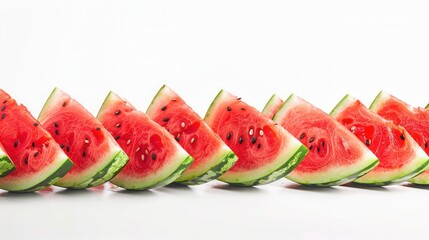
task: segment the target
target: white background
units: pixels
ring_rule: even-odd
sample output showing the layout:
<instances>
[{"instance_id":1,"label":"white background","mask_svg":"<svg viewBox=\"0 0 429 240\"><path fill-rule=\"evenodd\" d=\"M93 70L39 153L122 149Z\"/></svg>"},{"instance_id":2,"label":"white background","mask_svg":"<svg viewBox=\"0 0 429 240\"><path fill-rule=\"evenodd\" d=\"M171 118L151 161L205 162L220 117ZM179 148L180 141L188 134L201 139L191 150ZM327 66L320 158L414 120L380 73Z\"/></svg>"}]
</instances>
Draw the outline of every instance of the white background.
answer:
<instances>
[{"instance_id":1,"label":"white background","mask_svg":"<svg viewBox=\"0 0 429 240\"><path fill-rule=\"evenodd\" d=\"M261 109L272 93L277 93L285 99L292 91L328 112L348 92L368 105L380 90L384 90L416 106L425 106L429 101L428 89L429 69L429 3L424 1L132 1L0 1L0 86L37 115L52 89L57 86L69 93L95 114L110 89L116 92L144 111L156 92L163 84L167 84L177 92L202 116L221 87L241 97L250 104ZM410 185L379 188L339 187L317 189L301 187L285 180L270 185L244 189L231 188L218 182L196 187L169 187L151 191L131 193L112 188L83 191L63 191L59 188L34 194L12 194L0 191L0 239L258 239L305 239L414 238L427 236L429 227L426 217L429 210L429 189L414 187Z\"/></svg>"}]
</instances>

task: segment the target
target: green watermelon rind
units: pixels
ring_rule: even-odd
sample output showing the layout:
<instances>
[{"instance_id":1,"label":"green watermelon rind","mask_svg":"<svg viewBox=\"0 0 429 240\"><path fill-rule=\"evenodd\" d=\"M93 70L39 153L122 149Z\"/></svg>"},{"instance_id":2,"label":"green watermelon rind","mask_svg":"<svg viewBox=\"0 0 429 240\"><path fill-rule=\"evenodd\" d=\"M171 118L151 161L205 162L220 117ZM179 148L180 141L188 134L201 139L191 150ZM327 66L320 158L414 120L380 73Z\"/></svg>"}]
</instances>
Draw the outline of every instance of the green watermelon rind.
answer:
<instances>
[{"instance_id":1,"label":"green watermelon rind","mask_svg":"<svg viewBox=\"0 0 429 240\"><path fill-rule=\"evenodd\" d=\"M55 185L61 187L73 189L80 189L97 186L109 181L113 177L121 170L128 161L128 160L122 157L124 153L120 147L116 143L112 136L109 136L109 149L102 158L96 162L93 166L80 173L79 176L75 175L67 175L56 182ZM55 101L55 97L62 92L59 88L54 88L45 103L38 117L39 121L42 123L45 119L51 107L54 106Z\"/></svg>"},{"instance_id":2,"label":"green watermelon rind","mask_svg":"<svg viewBox=\"0 0 429 240\"><path fill-rule=\"evenodd\" d=\"M177 183L187 185L200 185L211 181L216 179L223 174L233 166L237 159L231 150L227 147L225 143L221 142L222 145L212 154L209 159L205 159L205 164L200 166L196 168L189 169L182 174L176 181ZM165 85L163 85L152 100L146 112L149 116L153 116L154 112L161 108L160 104L164 102L163 99L165 95L167 97L172 95L177 96L170 88ZM208 130L211 128L207 126ZM206 123L203 121L204 125Z\"/></svg>"},{"instance_id":3,"label":"green watermelon rind","mask_svg":"<svg viewBox=\"0 0 429 240\"><path fill-rule=\"evenodd\" d=\"M15 166L14 165L6 154L3 154L1 150L0 151L0 178L7 176L7 175L15 170Z\"/></svg>"},{"instance_id":4,"label":"green watermelon rind","mask_svg":"<svg viewBox=\"0 0 429 240\"><path fill-rule=\"evenodd\" d=\"M61 152L51 164L54 169L48 169L49 167L46 168L44 174L39 174L38 179L34 180L27 176L22 176L18 178L7 179L8 182L2 181L0 178L0 188L8 191L15 192L32 192L40 190L48 187L54 184L65 175L66 175L73 165L73 163L65 154Z\"/></svg>"},{"instance_id":5,"label":"green watermelon rind","mask_svg":"<svg viewBox=\"0 0 429 240\"><path fill-rule=\"evenodd\" d=\"M124 168L126 164L129 160L129 158L124 151L120 150L114 156L110 162L100 171L91 178L88 180L80 184L75 185L69 188L78 189L84 189L90 187L95 187L105 183L109 181L114 177Z\"/></svg>"},{"instance_id":6,"label":"green watermelon rind","mask_svg":"<svg viewBox=\"0 0 429 240\"><path fill-rule=\"evenodd\" d=\"M384 186L388 185L397 184L410 180L423 172L429 168L429 158L423 150L418 145L406 131L405 133L405 137L411 139L411 142L415 145L416 155L410 162L406 168L395 172L385 173L377 172L372 178L371 172L355 180L354 182L359 184L373 186ZM354 101L354 98L347 94L335 107L332 111L330 115L334 117L338 116L341 111L351 102ZM382 91L376 98L371 105L372 109L376 109L383 95Z\"/></svg>"},{"instance_id":7,"label":"green watermelon rind","mask_svg":"<svg viewBox=\"0 0 429 240\"><path fill-rule=\"evenodd\" d=\"M355 164L346 166L332 166L329 172L318 173L312 174L308 174L305 178L296 174L293 172L285 177L290 180L303 185L314 186L330 186L341 185L350 182L359 177L367 173L371 170L378 165L379 161L365 146L362 146L365 153ZM275 122L281 122L282 114L289 108L294 104L295 95L291 94L278 111L273 118ZM269 101L267 105L274 103ZM266 106L269 108L271 106Z\"/></svg>"},{"instance_id":8,"label":"green watermelon rind","mask_svg":"<svg viewBox=\"0 0 429 240\"><path fill-rule=\"evenodd\" d=\"M272 110L273 105L282 100L278 95L274 94L273 94L268 101L264 107L262 111L263 114L268 116L272 111L273 118L272 116L273 119L276 113L277 112L273 112L273 108Z\"/></svg>"},{"instance_id":9,"label":"green watermelon rind","mask_svg":"<svg viewBox=\"0 0 429 240\"><path fill-rule=\"evenodd\" d=\"M214 157L218 158L223 160L222 161L208 171L201 175L197 176L191 176L187 178L190 180L183 180L179 179L184 176L183 175L176 180L176 182L180 184L191 185L198 185L203 184L209 182L218 178L229 170L234 164L238 159L237 157L231 150L227 149L227 150L219 152L217 155L222 155L221 157L217 156ZM207 161L210 162L212 161Z\"/></svg>"},{"instance_id":10,"label":"green watermelon rind","mask_svg":"<svg viewBox=\"0 0 429 240\"><path fill-rule=\"evenodd\" d=\"M235 173L231 171L228 171L217 179L231 185L250 187L251 186L267 184L273 182L282 178L291 172L302 160L309 150L284 129L280 126L276 126L283 134L287 136L290 141L288 146L278 153L271 163L261 168L252 171L248 171L240 173ZM218 102L222 100L224 95L229 93L223 90L221 90L212 102L204 118L207 123L212 122L214 115L211 113L215 112L216 106L219 106Z\"/></svg>"},{"instance_id":11,"label":"green watermelon rind","mask_svg":"<svg viewBox=\"0 0 429 240\"><path fill-rule=\"evenodd\" d=\"M163 178L158 178L151 181L135 180L134 179L135 183L134 183L125 177L123 177L123 181L113 178L110 182L118 186L128 190L145 190L162 187L168 185L172 183L185 172L193 162L193 158L187 154L183 151L182 153L178 153L176 156L172 158L178 159L182 159L179 166L174 167L172 171L170 170L168 175ZM172 162L178 162L173 160L172 160Z\"/></svg>"}]
</instances>

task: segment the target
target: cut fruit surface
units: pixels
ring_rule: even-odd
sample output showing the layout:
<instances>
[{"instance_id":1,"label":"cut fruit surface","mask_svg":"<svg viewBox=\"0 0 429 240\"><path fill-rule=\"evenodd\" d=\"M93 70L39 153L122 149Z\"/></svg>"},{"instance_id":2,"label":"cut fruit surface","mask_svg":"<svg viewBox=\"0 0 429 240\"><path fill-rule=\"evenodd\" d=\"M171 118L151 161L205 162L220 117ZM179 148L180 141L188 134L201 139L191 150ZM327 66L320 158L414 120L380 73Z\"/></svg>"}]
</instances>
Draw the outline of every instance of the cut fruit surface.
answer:
<instances>
[{"instance_id":1,"label":"cut fruit surface","mask_svg":"<svg viewBox=\"0 0 429 240\"><path fill-rule=\"evenodd\" d=\"M371 105L370 109L387 120L391 120L396 124L404 127L411 136L426 153L429 154L429 109L415 108L401 100L385 92L380 92ZM409 181L416 184L429 184L429 171L425 171L416 177Z\"/></svg>"},{"instance_id":2,"label":"cut fruit surface","mask_svg":"<svg viewBox=\"0 0 429 240\"><path fill-rule=\"evenodd\" d=\"M10 191L20 191L27 192L36 191L48 187L54 183L68 172L73 164L64 153L48 132L41 127L39 123L28 111L23 105L18 105L16 101L5 92L0 89L0 103L2 107L0 122L0 142L3 146L5 151L13 162L12 166L5 162L9 167L15 166L15 170L10 173L6 176L0 179L0 188Z\"/></svg>"},{"instance_id":3,"label":"cut fruit surface","mask_svg":"<svg viewBox=\"0 0 429 240\"><path fill-rule=\"evenodd\" d=\"M64 92L57 88L55 88L49 97L42 110L39 116L39 120L42 125L54 138L67 155L74 163L72 169L60 180L55 184L58 186L77 189L97 186L108 181L116 175L124 166L128 160L127 156L100 122L93 117L83 106Z\"/></svg>"},{"instance_id":4,"label":"cut fruit surface","mask_svg":"<svg viewBox=\"0 0 429 240\"><path fill-rule=\"evenodd\" d=\"M347 94L334 109L330 115L336 119L359 138L380 160L380 164L369 173L354 182L373 185L384 185L403 182L408 180L416 176L428 168L429 158L425 153L412 138L405 129L381 117L367 108L359 101Z\"/></svg>"},{"instance_id":5,"label":"cut fruit surface","mask_svg":"<svg viewBox=\"0 0 429 240\"><path fill-rule=\"evenodd\" d=\"M302 162L286 177L291 180L298 183L308 185L325 186L340 185L351 181L363 175L374 168L378 163L378 159L371 151L343 126L327 114L299 97L292 94L280 108L274 117L274 121L278 123L282 126L303 143L309 150L309 152ZM271 108L269 104L276 104L270 100L266 107Z\"/></svg>"},{"instance_id":6,"label":"cut fruit surface","mask_svg":"<svg viewBox=\"0 0 429 240\"><path fill-rule=\"evenodd\" d=\"M170 133L152 120L144 113L137 110L129 103L111 91L106 98L97 116L102 123L115 138L118 143L130 157L130 161L124 168L111 182L121 187L132 190L141 190L168 185L173 182L182 175L185 170L190 166L193 160L186 151L182 149Z\"/></svg>"},{"instance_id":7,"label":"cut fruit surface","mask_svg":"<svg viewBox=\"0 0 429 240\"><path fill-rule=\"evenodd\" d=\"M285 176L296 167L308 151L306 147L285 130L257 110L226 91L221 90L212 103L204 119L208 124L234 152L238 157L238 161L233 165L231 169L218 179L231 184L246 186L250 186L269 183L277 180Z\"/></svg>"},{"instance_id":8,"label":"cut fruit surface","mask_svg":"<svg viewBox=\"0 0 429 240\"><path fill-rule=\"evenodd\" d=\"M175 181L177 182L190 185L206 183L217 178L226 172L236 162L237 158L228 146L213 131L193 109L187 105L183 99L176 93L168 87L164 85L159 91L148 108L147 113L153 120L166 129L169 133L173 135L175 139L194 159L192 165Z\"/></svg>"},{"instance_id":9,"label":"cut fruit surface","mask_svg":"<svg viewBox=\"0 0 429 240\"><path fill-rule=\"evenodd\" d=\"M273 119L274 116L278 111L283 104L284 102L278 95L274 94L272 96L264 107L262 111L262 113L271 119Z\"/></svg>"}]
</instances>

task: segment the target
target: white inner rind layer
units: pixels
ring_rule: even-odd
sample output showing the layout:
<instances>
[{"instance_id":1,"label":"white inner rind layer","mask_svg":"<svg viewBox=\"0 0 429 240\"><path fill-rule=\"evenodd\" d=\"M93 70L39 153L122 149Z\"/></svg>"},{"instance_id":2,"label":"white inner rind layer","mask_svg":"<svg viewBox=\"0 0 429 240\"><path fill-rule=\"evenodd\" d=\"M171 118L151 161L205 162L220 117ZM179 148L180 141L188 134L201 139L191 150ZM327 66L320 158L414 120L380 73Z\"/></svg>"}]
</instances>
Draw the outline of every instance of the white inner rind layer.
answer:
<instances>
[{"instance_id":1,"label":"white inner rind layer","mask_svg":"<svg viewBox=\"0 0 429 240\"><path fill-rule=\"evenodd\" d=\"M321 184L326 183L337 182L343 180L347 181L351 181L354 179L348 179L349 177L361 172L362 171L373 165L373 168L378 161L376 156L357 139L356 138L356 143L359 145L363 155L352 164L348 165L333 165L326 169L323 169L319 171L309 172L303 172L293 171L285 177L295 182L303 184ZM280 123L284 121L284 118L289 110L294 108L302 104L301 100L297 96L292 94L285 102L281 107L274 117L274 121L280 124ZM334 119L331 120L335 121Z\"/></svg>"},{"instance_id":2,"label":"white inner rind layer","mask_svg":"<svg viewBox=\"0 0 429 240\"><path fill-rule=\"evenodd\" d=\"M281 167L286 164L299 149L304 145L283 128L277 125L273 127L276 127L283 137L281 145L284 146L272 160L268 163L255 169L249 170L244 170L239 172L235 171L229 171L224 174L217 179L229 183L241 183L254 181L265 177L276 171ZM205 120L210 126L217 112L223 101L230 102L235 101L236 97L223 90L221 90L213 101L209 108L205 117ZM268 162L267 160L264 161Z\"/></svg>"},{"instance_id":3,"label":"white inner rind layer","mask_svg":"<svg viewBox=\"0 0 429 240\"><path fill-rule=\"evenodd\" d=\"M55 185L63 187L85 187L80 185L84 183L90 183L90 180L113 161L116 155L122 150L111 135L105 135L108 142L108 149L105 154L100 156L98 160L92 164L92 166L78 173L72 174L69 171L65 176L55 183ZM51 111L55 113L55 108L62 104L62 99L67 95L59 89L55 88L49 97L41 111L39 117L39 122L43 125L46 120L49 119Z\"/></svg>"},{"instance_id":4,"label":"white inner rind layer","mask_svg":"<svg viewBox=\"0 0 429 240\"><path fill-rule=\"evenodd\" d=\"M27 175L21 175L17 177L14 177L10 175L0 179L0 188L10 191L19 191L29 189L37 185L49 177L63 166L69 159L62 151L58 151L58 154L55 156L53 161L49 165L44 167L43 169L36 173L31 173ZM57 180L59 179L52 179L52 183Z\"/></svg>"},{"instance_id":5,"label":"white inner rind layer","mask_svg":"<svg viewBox=\"0 0 429 240\"><path fill-rule=\"evenodd\" d=\"M356 183L370 184L397 183L403 182L409 180L414 177L418 175L429 168L429 158L427 155L414 140L408 133L409 132L404 131L405 137L410 140L411 147L414 151L414 156L408 162L408 163L399 168L392 169L388 169L384 171L377 169L355 180ZM331 116L338 117L341 112L345 109L352 103L356 101L356 99L349 95L346 95L337 105L331 113ZM373 109L377 108L379 101L375 101L373 104ZM379 95L378 99L380 100L382 95Z\"/></svg>"}]
</instances>

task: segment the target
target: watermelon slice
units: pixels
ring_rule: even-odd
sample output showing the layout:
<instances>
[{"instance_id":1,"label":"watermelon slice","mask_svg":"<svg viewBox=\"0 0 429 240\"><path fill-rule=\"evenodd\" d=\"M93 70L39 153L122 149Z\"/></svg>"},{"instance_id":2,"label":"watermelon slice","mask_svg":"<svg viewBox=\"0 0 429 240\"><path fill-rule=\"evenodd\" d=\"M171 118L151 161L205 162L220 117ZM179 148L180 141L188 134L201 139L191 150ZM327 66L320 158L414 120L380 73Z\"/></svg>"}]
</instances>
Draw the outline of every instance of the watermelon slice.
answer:
<instances>
[{"instance_id":1,"label":"watermelon slice","mask_svg":"<svg viewBox=\"0 0 429 240\"><path fill-rule=\"evenodd\" d=\"M269 183L278 180L286 175L295 168L307 153L308 149L284 129L265 116L254 108L245 103L240 99L225 91L221 90L212 103L204 119L208 124L234 152L238 156L238 160L231 169L219 178L219 180L232 184L244 186L250 186Z\"/></svg>"},{"instance_id":2,"label":"watermelon slice","mask_svg":"<svg viewBox=\"0 0 429 240\"><path fill-rule=\"evenodd\" d=\"M16 169L5 177L0 179L0 188L10 191L18 191L27 192L36 191L50 186L69 171L73 164L64 153L48 132L41 127L37 120L33 118L26 108L22 105L20 105L5 92L0 89L0 101L2 104L0 122L0 141L8 155L14 164ZM10 164L6 163L10 168Z\"/></svg>"},{"instance_id":3,"label":"watermelon slice","mask_svg":"<svg viewBox=\"0 0 429 240\"><path fill-rule=\"evenodd\" d=\"M170 133L148 117L145 113L138 111L129 103L111 91L106 98L97 116L97 117L115 138L119 144L130 157L130 161L125 167L111 182L121 187L132 190L141 190L168 185L177 179L191 164L193 160L185 150L183 150Z\"/></svg>"},{"instance_id":4,"label":"watermelon slice","mask_svg":"<svg viewBox=\"0 0 429 240\"><path fill-rule=\"evenodd\" d=\"M384 92L380 92L369 108L384 118L392 121L396 124L405 128L412 137L427 154L429 154L429 110L421 108L414 108L406 103L391 95ZM409 181L416 184L429 184L429 171L426 171Z\"/></svg>"},{"instance_id":5,"label":"watermelon slice","mask_svg":"<svg viewBox=\"0 0 429 240\"><path fill-rule=\"evenodd\" d=\"M56 183L57 186L79 189L97 186L106 182L112 178L121 170L128 160L127 156L100 122L95 119L85 108L67 94L59 89L55 88L46 102L39 116L39 120L43 127L51 134L61 147L74 163L74 165L68 174Z\"/></svg>"},{"instance_id":6,"label":"watermelon slice","mask_svg":"<svg viewBox=\"0 0 429 240\"><path fill-rule=\"evenodd\" d=\"M15 166L14 165L11 161L9 157L5 151L3 147L0 142L0 178L5 176L7 175L14 170L15 170Z\"/></svg>"},{"instance_id":7,"label":"watermelon slice","mask_svg":"<svg viewBox=\"0 0 429 240\"><path fill-rule=\"evenodd\" d=\"M330 114L352 132L379 158L380 164L370 172L364 176L356 180L357 183L373 185L384 185L403 182L408 180L416 176L428 168L429 164L429 158L425 153L412 138L405 129L381 117L367 108L359 101L347 94L338 104Z\"/></svg>"},{"instance_id":8,"label":"watermelon slice","mask_svg":"<svg viewBox=\"0 0 429 240\"><path fill-rule=\"evenodd\" d=\"M262 113L271 119L273 119L274 115L276 114L283 104L284 102L278 95L274 94L269 100L265 106L262 111Z\"/></svg>"},{"instance_id":9,"label":"watermelon slice","mask_svg":"<svg viewBox=\"0 0 429 240\"><path fill-rule=\"evenodd\" d=\"M210 128L197 113L196 113L186 104L182 98L171 89L164 85L159 91L148 108L147 113L153 120L168 130L174 136L176 140L194 159L192 165L175 181L180 183L189 185L202 184L210 181L216 179L227 171L236 162L237 158L231 150Z\"/></svg>"},{"instance_id":10,"label":"watermelon slice","mask_svg":"<svg viewBox=\"0 0 429 240\"><path fill-rule=\"evenodd\" d=\"M308 185L323 186L339 185L350 182L372 170L378 163L378 159L371 151L343 126L327 114L296 95L292 94L281 107L274 117L274 121L278 123L282 126L303 143L310 151L297 168L285 177L297 183ZM272 101L273 97L268 103L266 108L274 108L268 105L275 104L280 101Z\"/></svg>"}]
</instances>

